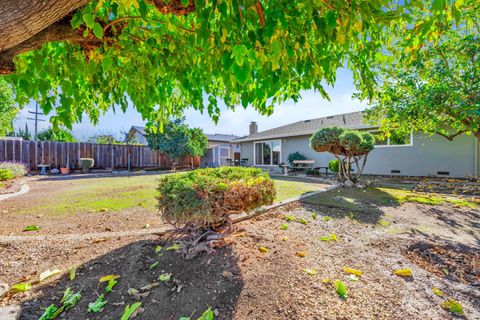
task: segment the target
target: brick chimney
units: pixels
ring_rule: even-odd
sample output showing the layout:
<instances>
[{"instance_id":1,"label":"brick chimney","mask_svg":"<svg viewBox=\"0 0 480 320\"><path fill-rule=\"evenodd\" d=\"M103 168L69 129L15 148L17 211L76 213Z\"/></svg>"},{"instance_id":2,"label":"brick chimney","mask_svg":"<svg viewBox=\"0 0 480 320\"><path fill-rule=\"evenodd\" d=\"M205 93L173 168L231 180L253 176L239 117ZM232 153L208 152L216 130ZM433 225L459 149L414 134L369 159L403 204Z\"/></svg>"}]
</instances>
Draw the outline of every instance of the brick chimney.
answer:
<instances>
[{"instance_id":1,"label":"brick chimney","mask_svg":"<svg viewBox=\"0 0 480 320\"><path fill-rule=\"evenodd\" d=\"M256 122L251 122L249 126L249 135L252 135L258 133L258 126Z\"/></svg>"}]
</instances>

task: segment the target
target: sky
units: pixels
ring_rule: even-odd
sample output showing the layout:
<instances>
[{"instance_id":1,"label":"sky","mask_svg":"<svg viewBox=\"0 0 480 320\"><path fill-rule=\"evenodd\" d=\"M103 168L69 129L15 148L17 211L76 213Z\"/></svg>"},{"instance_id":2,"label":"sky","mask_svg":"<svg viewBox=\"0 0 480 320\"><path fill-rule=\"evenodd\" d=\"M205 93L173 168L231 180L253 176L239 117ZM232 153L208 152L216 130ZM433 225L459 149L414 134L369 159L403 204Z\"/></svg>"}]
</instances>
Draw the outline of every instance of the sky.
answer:
<instances>
[{"instance_id":1,"label":"sky","mask_svg":"<svg viewBox=\"0 0 480 320\"><path fill-rule=\"evenodd\" d=\"M261 116L252 108L244 109L240 106L233 111L221 105L221 114L217 125L212 121L207 114L203 114L191 108L185 113L186 121L191 127L198 127L203 129L205 133L214 134L212 133L232 134L243 136L248 134L248 126L251 121L256 121L260 132L269 129L297 121L350 112L364 110L367 106L366 102L361 102L351 97L355 90L352 73L346 69L338 69L337 80L334 87L326 86L325 88L330 97L331 101L325 100L318 92L310 91L301 92L302 98L296 104L292 101L287 101L276 107L274 113L270 116ZM128 131L132 125L140 126L144 124L139 113L131 106L126 113L119 112L115 113L109 112L102 116L96 127L87 119L73 126L73 134L79 139L83 140L95 134L113 134L119 137L121 131ZM28 111L34 111L36 106L32 103L21 110L17 119L14 123L16 129L25 127L25 123L28 122L29 131L33 132L34 121L25 119L32 116ZM39 131L49 127L49 121L39 122ZM47 115L43 117L44 119L48 119Z\"/></svg>"}]
</instances>

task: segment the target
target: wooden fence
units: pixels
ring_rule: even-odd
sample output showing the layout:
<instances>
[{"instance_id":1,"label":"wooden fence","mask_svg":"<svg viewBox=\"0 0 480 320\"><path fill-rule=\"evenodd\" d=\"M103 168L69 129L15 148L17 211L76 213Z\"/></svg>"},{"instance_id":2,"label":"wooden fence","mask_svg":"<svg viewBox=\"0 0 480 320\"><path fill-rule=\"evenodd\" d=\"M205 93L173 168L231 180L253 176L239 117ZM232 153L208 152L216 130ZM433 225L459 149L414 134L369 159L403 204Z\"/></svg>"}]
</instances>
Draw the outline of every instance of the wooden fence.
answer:
<instances>
[{"instance_id":1,"label":"wooden fence","mask_svg":"<svg viewBox=\"0 0 480 320\"><path fill-rule=\"evenodd\" d=\"M93 158L95 162L94 168L99 169L123 169L127 168L130 161L130 169L149 168L166 168L171 167L172 163L168 156L158 151L152 150L146 146L120 145L108 145L78 142L73 143L61 142L31 141L13 140L0 140L0 161L15 161L22 162L28 165L31 170L36 170L38 164L47 164L54 168L63 167L69 164L70 168L79 168L79 158ZM189 157L182 160L178 167L198 167L200 160L196 158Z\"/></svg>"}]
</instances>

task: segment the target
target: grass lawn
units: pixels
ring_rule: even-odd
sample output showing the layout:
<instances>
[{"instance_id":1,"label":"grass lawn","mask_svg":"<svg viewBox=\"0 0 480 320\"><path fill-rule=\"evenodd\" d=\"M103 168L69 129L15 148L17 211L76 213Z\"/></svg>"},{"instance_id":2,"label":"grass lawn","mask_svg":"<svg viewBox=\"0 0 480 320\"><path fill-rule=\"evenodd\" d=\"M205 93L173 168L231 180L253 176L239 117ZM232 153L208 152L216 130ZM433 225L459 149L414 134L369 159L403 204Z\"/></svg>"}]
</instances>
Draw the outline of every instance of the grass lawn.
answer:
<instances>
[{"instance_id":1,"label":"grass lawn","mask_svg":"<svg viewBox=\"0 0 480 320\"><path fill-rule=\"evenodd\" d=\"M162 175L143 175L139 176L113 177L81 179L64 181L60 180L41 182L47 188L55 189L45 193L43 197L35 197L32 204L17 211L22 214L31 214L38 213L57 216L87 212L101 212L105 211L112 212L138 207L152 211L156 211L156 202L158 178ZM318 190L325 186L308 180L288 179L275 179L277 194L275 201L283 201L310 192ZM51 191L52 196L47 196Z\"/></svg>"}]
</instances>

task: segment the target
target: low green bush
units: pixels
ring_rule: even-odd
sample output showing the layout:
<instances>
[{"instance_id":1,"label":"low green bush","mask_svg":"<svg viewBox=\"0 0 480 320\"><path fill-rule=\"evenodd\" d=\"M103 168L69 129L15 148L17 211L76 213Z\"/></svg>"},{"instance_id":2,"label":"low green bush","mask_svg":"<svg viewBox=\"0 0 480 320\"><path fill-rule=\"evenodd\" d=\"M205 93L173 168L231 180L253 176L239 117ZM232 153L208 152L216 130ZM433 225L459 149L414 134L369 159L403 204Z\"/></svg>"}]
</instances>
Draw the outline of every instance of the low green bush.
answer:
<instances>
[{"instance_id":1,"label":"low green bush","mask_svg":"<svg viewBox=\"0 0 480 320\"><path fill-rule=\"evenodd\" d=\"M12 171L8 169L0 169L0 181L4 181L13 179L14 177L14 175Z\"/></svg>"},{"instance_id":2,"label":"low green bush","mask_svg":"<svg viewBox=\"0 0 480 320\"><path fill-rule=\"evenodd\" d=\"M81 170L82 168L84 172L88 172L94 165L94 159L92 158L80 158L79 165L80 163Z\"/></svg>"},{"instance_id":3,"label":"low green bush","mask_svg":"<svg viewBox=\"0 0 480 320\"><path fill-rule=\"evenodd\" d=\"M245 211L250 211L261 206L271 204L275 196L275 190L274 185L268 174L257 168L222 167L216 168L199 169L185 173L166 175L161 178L158 190L160 194L158 198L162 217L165 221L176 225L191 224L198 227L222 224L226 222L228 215Z\"/></svg>"},{"instance_id":4,"label":"low green bush","mask_svg":"<svg viewBox=\"0 0 480 320\"><path fill-rule=\"evenodd\" d=\"M24 164L24 163L12 161L6 161L4 162L0 162L0 170L10 170L13 174L15 179L23 176L27 174L28 170L27 165Z\"/></svg>"},{"instance_id":5,"label":"low green bush","mask_svg":"<svg viewBox=\"0 0 480 320\"><path fill-rule=\"evenodd\" d=\"M328 164L328 166L329 170L335 173L337 173L339 169L339 160L337 159L333 159L335 160L330 160Z\"/></svg>"}]
</instances>

